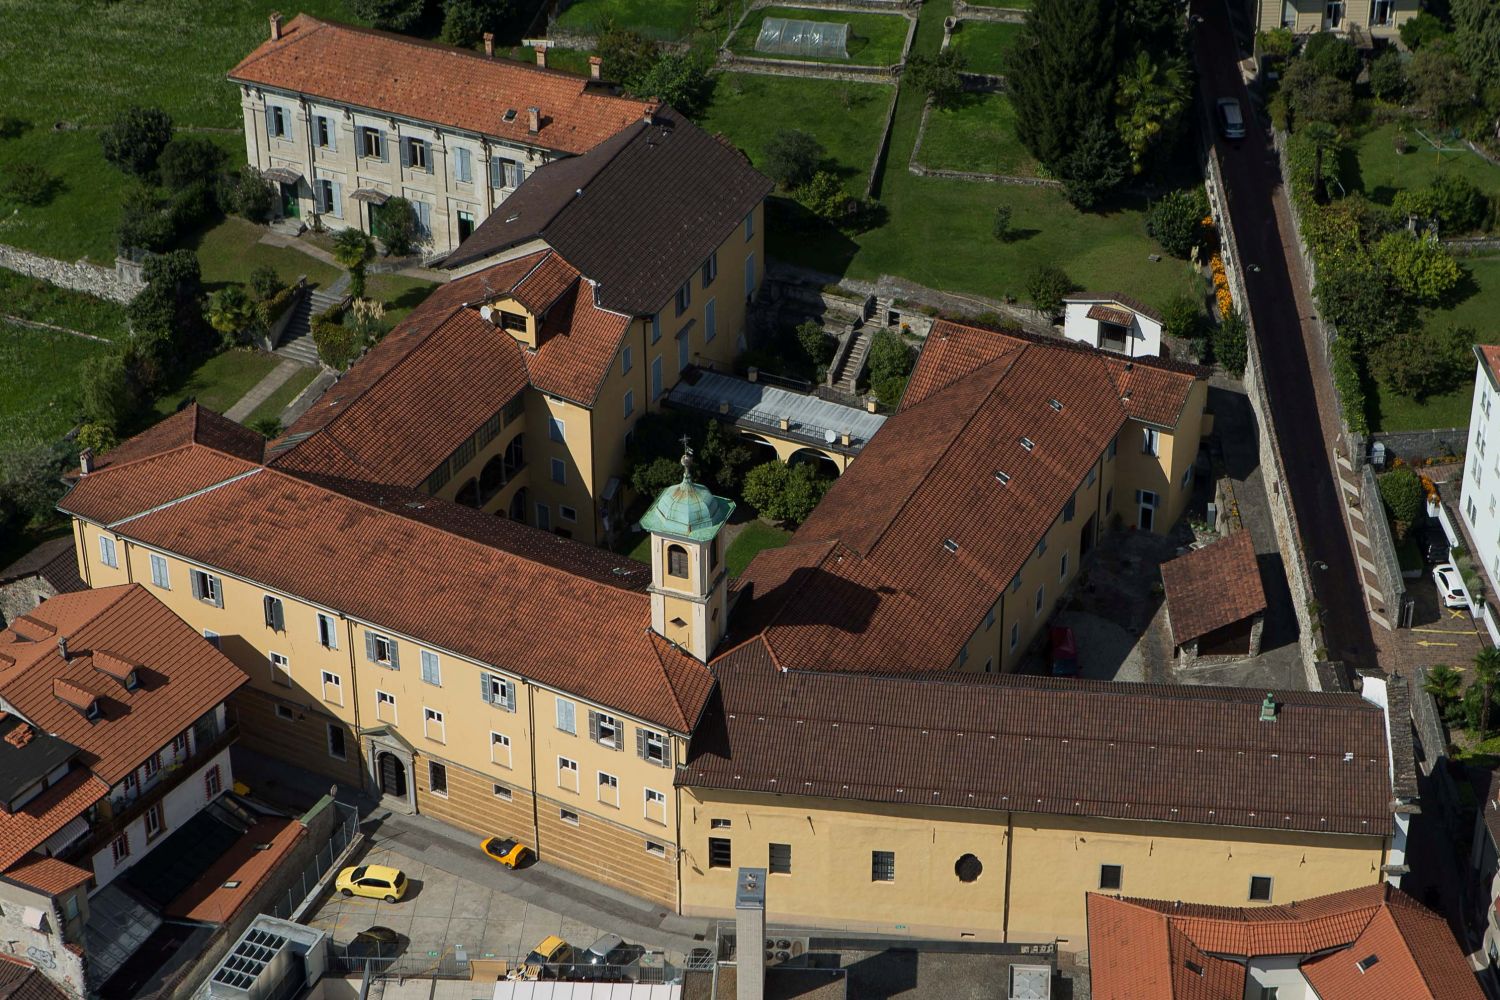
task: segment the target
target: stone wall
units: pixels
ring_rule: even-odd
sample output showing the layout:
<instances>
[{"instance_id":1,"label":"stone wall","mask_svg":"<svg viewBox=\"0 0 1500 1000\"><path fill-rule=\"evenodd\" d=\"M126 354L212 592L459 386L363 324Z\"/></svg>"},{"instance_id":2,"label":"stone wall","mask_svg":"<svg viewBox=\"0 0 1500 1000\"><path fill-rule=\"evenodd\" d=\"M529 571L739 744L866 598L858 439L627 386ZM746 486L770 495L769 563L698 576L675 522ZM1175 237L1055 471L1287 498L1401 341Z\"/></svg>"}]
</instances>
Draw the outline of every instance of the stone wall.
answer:
<instances>
[{"instance_id":1,"label":"stone wall","mask_svg":"<svg viewBox=\"0 0 1500 1000\"><path fill-rule=\"evenodd\" d=\"M1468 427L1399 432L1379 432L1370 436L1370 443L1381 442L1386 446L1386 462L1388 467L1393 457L1399 457L1411 464L1427 459L1436 459L1463 455L1467 444Z\"/></svg>"},{"instance_id":2,"label":"stone wall","mask_svg":"<svg viewBox=\"0 0 1500 1000\"><path fill-rule=\"evenodd\" d=\"M89 294L122 304L128 304L144 286L138 266L126 261L118 261L115 269L107 269L83 260L70 263L39 255L11 246L0 244L0 267L44 280L60 287Z\"/></svg>"}]
</instances>

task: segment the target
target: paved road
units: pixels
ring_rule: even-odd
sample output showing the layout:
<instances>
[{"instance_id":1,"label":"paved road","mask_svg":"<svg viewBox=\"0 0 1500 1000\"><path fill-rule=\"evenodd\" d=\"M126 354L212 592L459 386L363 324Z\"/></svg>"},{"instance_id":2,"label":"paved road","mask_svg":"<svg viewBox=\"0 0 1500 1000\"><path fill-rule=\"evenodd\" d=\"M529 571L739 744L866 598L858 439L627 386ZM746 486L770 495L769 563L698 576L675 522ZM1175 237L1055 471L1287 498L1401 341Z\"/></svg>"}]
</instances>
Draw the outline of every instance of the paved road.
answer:
<instances>
[{"instance_id":1,"label":"paved road","mask_svg":"<svg viewBox=\"0 0 1500 1000\"><path fill-rule=\"evenodd\" d=\"M1282 194L1275 154L1268 130L1250 113L1249 136L1234 147L1219 141L1230 215L1242 258L1250 311L1261 347L1266 387L1291 496L1316 594L1325 611L1326 640L1331 658L1341 658L1353 668L1377 668L1376 652L1334 478L1330 443L1338 432L1327 374L1319 349L1309 349L1309 339L1317 334L1304 328L1303 319L1313 313L1306 280L1296 260L1296 240ZM1195 53L1203 99L1209 103L1221 96L1236 96L1248 113L1252 106L1239 71L1225 0L1193 0Z\"/></svg>"}]
</instances>

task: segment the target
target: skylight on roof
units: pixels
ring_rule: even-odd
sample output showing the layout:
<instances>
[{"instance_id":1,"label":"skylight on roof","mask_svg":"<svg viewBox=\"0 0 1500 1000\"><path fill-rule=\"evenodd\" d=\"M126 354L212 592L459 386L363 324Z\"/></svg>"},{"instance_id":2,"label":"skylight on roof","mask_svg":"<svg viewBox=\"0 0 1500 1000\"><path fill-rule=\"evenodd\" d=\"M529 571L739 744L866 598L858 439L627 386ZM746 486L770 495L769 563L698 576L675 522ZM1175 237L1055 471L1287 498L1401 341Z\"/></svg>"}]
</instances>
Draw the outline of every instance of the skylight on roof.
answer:
<instances>
[{"instance_id":1,"label":"skylight on roof","mask_svg":"<svg viewBox=\"0 0 1500 1000\"><path fill-rule=\"evenodd\" d=\"M943 544L945 550L951 553L957 553L959 547L956 541L950 538L945 540Z\"/></svg>"},{"instance_id":2,"label":"skylight on roof","mask_svg":"<svg viewBox=\"0 0 1500 1000\"><path fill-rule=\"evenodd\" d=\"M1356 962L1357 967L1362 973L1377 964L1379 960L1378 955L1371 954Z\"/></svg>"},{"instance_id":3,"label":"skylight on roof","mask_svg":"<svg viewBox=\"0 0 1500 1000\"><path fill-rule=\"evenodd\" d=\"M1011 478L1009 474L999 470L995 470L994 475L995 479L1003 486L1008 484Z\"/></svg>"},{"instance_id":4,"label":"skylight on roof","mask_svg":"<svg viewBox=\"0 0 1500 1000\"><path fill-rule=\"evenodd\" d=\"M1061 412L1063 408L1063 404L1056 398L1051 398L1049 401L1049 405L1054 412Z\"/></svg>"},{"instance_id":5,"label":"skylight on roof","mask_svg":"<svg viewBox=\"0 0 1500 1000\"><path fill-rule=\"evenodd\" d=\"M1186 960L1184 964L1188 971L1200 977L1204 975L1204 967L1191 960Z\"/></svg>"},{"instance_id":6,"label":"skylight on roof","mask_svg":"<svg viewBox=\"0 0 1500 1000\"><path fill-rule=\"evenodd\" d=\"M503 119L506 123L513 122L516 118L518 113L516 108L508 108L504 114Z\"/></svg>"},{"instance_id":7,"label":"skylight on roof","mask_svg":"<svg viewBox=\"0 0 1500 1000\"><path fill-rule=\"evenodd\" d=\"M1028 451L1033 450L1035 446L1034 442L1028 437L1022 437L1020 440L1020 444Z\"/></svg>"}]
</instances>

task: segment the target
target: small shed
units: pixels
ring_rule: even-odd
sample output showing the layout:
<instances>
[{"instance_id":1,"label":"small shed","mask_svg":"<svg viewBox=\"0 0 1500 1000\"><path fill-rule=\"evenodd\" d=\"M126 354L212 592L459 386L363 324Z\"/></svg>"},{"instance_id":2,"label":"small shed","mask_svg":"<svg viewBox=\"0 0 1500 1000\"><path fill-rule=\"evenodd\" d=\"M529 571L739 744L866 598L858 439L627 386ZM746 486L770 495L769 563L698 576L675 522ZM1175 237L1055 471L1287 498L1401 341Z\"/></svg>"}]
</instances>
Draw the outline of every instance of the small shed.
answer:
<instances>
[{"instance_id":1,"label":"small shed","mask_svg":"<svg viewBox=\"0 0 1500 1000\"><path fill-rule=\"evenodd\" d=\"M1064 336L1068 339L1085 343L1095 348L1130 357L1159 357L1162 351L1163 318L1160 313L1134 298L1115 292L1102 293L1082 293L1064 297Z\"/></svg>"},{"instance_id":2,"label":"small shed","mask_svg":"<svg viewBox=\"0 0 1500 1000\"><path fill-rule=\"evenodd\" d=\"M1253 542L1248 531L1240 530L1223 539L1162 564L1161 575L1166 597L1168 620L1176 655L1180 657L1182 666L1247 658L1260 654L1264 615L1267 605Z\"/></svg>"},{"instance_id":3,"label":"small shed","mask_svg":"<svg viewBox=\"0 0 1500 1000\"><path fill-rule=\"evenodd\" d=\"M59 594L88 589L79 574L72 534L44 542L0 571L0 626L30 611L43 601Z\"/></svg>"}]
</instances>

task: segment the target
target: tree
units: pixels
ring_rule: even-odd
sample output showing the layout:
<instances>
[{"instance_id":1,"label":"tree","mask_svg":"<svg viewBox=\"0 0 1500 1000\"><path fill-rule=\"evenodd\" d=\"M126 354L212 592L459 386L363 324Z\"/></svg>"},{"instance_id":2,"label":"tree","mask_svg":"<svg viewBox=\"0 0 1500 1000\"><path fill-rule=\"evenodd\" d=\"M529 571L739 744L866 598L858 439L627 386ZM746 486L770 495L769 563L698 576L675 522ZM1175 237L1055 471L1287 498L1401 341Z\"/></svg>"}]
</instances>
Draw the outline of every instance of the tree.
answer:
<instances>
[{"instance_id":1,"label":"tree","mask_svg":"<svg viewBox=\"0 0 1500 1000\"><path fill-rule=\"evenodd\" d=\"M1240 312L1234 311L1223 317L1213 330L1212 339L1214 357L1226 371L1238 378L1243 375L1247 363L1248 353L1248 327Z\"/></svg>"},{"instance_id":2,"label":"tree","mask_svg":"<svg viewBox=\"0 0 1500 1000\"><path fill-rule=\"evenodd\" d=\"M426 12L427 0L350 0L350 6L357 17L369 23L374 27L391 31L404 32L416 25Z\"/></svg>"},{"instance_id":3,"label":"tree","mask_svg":"<svg viewBox=\"0 0 1500 1000\"><path fill-rule=\"evenodd\" d=\"M1454 46L1466 69L1483 86L1494 86L1500 83L1500 6L1489 0L1452 0L1451 11L1455 27ZM1424 13L1406 23L1430 16Z\"/></svg>"},{"instance_id":4,"label":"tree","mask_svg":"<svg viewBox=\"0 0 1500 1000\"><path fill-rule=\"evenodd\" d=\"M1474 657L1474 685L1482 691L1479 719L1479 738L1482 742L1488 735L1490 712L1495 687L1500 678L1500 650L1495 647L1485 647Z\"/></svg>"},{"instance_id":5,"label":"tree","mask_svg":"<svg viewBox=\"0 0 1500 1000\"><path fill-rule=\"evenodd\" d=\"M1121 141L1107 117L1101 115L1088 124L1076 144L1065 159L1060 174L1063 184L1064 195L1075 207L1086 211L1098 206L1103 199L1122 184L1127 174L1126 157L1121 148Z\"/></svg>"},{"instance_id":6,"label":"tree","mask_svg":"<svg viewBox=\"0 0 1500 1000\"><path fill-rule=\"evenodd\" d=\"M279 274L273 266L268 264L263 264L254 269L249 276L249 286L254 295L261 300L268 300L274 297L286 287Z\"/></svg>"},{"instance_id":7,"label":"tree","mask_svg":"<svg viewBox=\"0 0 1500 1000\"><path fill-rule=\"evenodd\" d=\"M761 170L784 190L792 190L808 182L826 155L824 147L809 133L796 129L782 129L772 135L764 144Z\"/></svg>"},{"instance_id":8,"label":"tree","mask_svg":"<svg viewBox=\"0 0 1500 1000\"><path fill-rule=\"evenodd\" d=\"M128 373L123 356L118 352L87 358L80 372L80 380L83 411L91 424L104 426L112 430L118 430L127 424L140 404L140 397Z\"/></svg>"},{"instance_id":9,"label":"tree","mask_svg":"<svg viewBox=\"0 0 1500 1000\"><path fill-rule=\"evenodd\" d=\"M1199 336L1204 316L1201 303L1192 296L1184 293L1179 293L1169 300L1163 310L1163 332L1167 337L1182 340L1194 340Z\"/></svg>"},{"instance_id":10,"label":"tree","mask_svg":"<svg viewBox=\"0 0 1500 1000\"><path fill-rule=\"evenodd\" d=\"M1177 61L1157 64L1145 50L1137 52L1134 62L1129 63L1117 82L1115 127L1129 152L1132 173L1141 173L1151 151L1158 145L1169 145L1178 132L1191 96L1185 66Z\"/></svg>"},{"instance_id":11,"label":"tree","mask_svg":"<svg viewBox=\"0 0 1500 1000\"><path fill-rule=\"evenodd\" d=\"M1430 12L1421 11L1400 25L1399 33L1402 44L1409 50L1414 52L1447 36L1447 28L1442 20ZM1462 17L1459 12L1466 0L1454 0L1454 13L1456 21ZM1488 6L1488 0L1477 0L1475 6Z\"/></svg>"},{"instance_id":12,"label":"tree","mask_svg":"<svg viewBox=\"0 0 1500 1000\"><path fill-rule=\"evenodd\" d=\"M1282 84L1293 118L1293 125L1297 128L1308 122L1324 122L1337 125L1351 121L1354 109L1353 89L1348 80L1321 71L1315 64L1305 59L1294 60L1283 76Z\"/></svg>"},{"instance_id":13,"label":"tree","mask_svg":"<svg viewBox=\"0 0 1500 1000\"><path fill-rule=\"evenodd\" d=\"M1370 357L1371 367L1382 380L1400 394L1419 401L1454 388L1471 375L1473 365L1472 344L1477 341L1473 330L1450 325L1445 327L1429 324L1411 329L1392 338Z\"/></svg>"},{"instance_id":14,"label":"tree","mask_svg":"<svg viewBox=\"0 0 1500 1000\"><path fill-rule=\"evenodd\" d=\"M847 197L836 175L827 170L817 170L809 181L794 191L796 201L818 217L835 222L844 216Z\"/></svg>"},{"instance_id":15,"label":"tree","mask_svg":"<svg viewBox=\"0 0 1500 1000\"><path fill-rule=\"evenodd\" d=\"M259 315L257 304L246 292L242 285L231 283L212 293L208 300L207 318L209 323L221 336L226 344L234 343L257 323Z\"/></svg>"},{"instance_id":16,"label":"tree","mask_svg":"<svg viewBox=\"0 0 1500 1000\"><path fill-rule=\"evenodd\" d=\"M772 520L800 524L810 514L827 490L829 481L818 475L816 469L809 463L788 466L775 460L750 468L745 475L743 495L745 500L763 516Z\"/></svg>"},{"instance_id":17,"label":"tree","mask_svg":"<svg viewBox=\"0 0 1500 1000\"><path fill-rule=\"evenodd\" d=\"M654 65L658 56L658 48L655 42L637 32L612 28L603 33L599 39L599 54L602 60L602 71L611 80L633 89L635 84L644 78Z\"/></svg>"},{"instance_id":18,"label":"tree","mask_svg":"<svg viewBox=\"0 0 1500 1000\"><path fill-rule=\"evenodd\" d=\"M1454 123L1466 108L1472 106L1476 91L1474 80L1467 73L1455 52L1447 46L1435 45L1422 48L1412 58L1407 68L1407 75L1412 88L1414 106L1444 125Z\"/></svg>"},{"instance_id":19,"label":"tree","mask_svg":"<svg viewBox=\"0 0 1500 1000\"><path fill-rule=\"evenodd\" d=\"M1175 190L1157 200L1147 211L1145 221L1147 231L1170 255L1188 260L1194 248L1202 242L1204 234L1203 220L1209 213L1207 197L1201 188Z\"/></svg>"},{"instance_id":20,"label":"tree","mask_svg":"<svg viewBox=\"0 0 1500 1000\"><path fill-rule=\"evenodd\" d=\"M1397 287L1410 298L1428 305L1437 305L1457 286L1462 277L1462 270L1452 255L1435 240L1417 236L1406 229L1386 234L1374 248L1375 258L1391 275Z\"/></svg>"},{"instance_id":21,"label":"tree","mask_svg":"<svg viewBox=\"0 0 1500 1000\"><path fill-rule=\"evenodd\" d=\"M1446 233L1458 233L1479 230L1484 226L1489 206L1487 197L1473 182L1455 174L1444 174L1436 179L1430 189L1432 194L1436 216Z\"/></svg>"},{"instance_id":22,"label":"tree","mask_svg":"<svg viewBox=\"0 0 1500 1000\"><path fill-rule=\"evenodd\" d=\"M159 340L167 356L200 350L208 343L201 299L201 273L196 255L189 250L177 250L147 258L142 270L145 286L127 308L127 315L136 338Z\"/></svg>"},{"instance_id":23,"label":"tree","mask_svg":"<svg viewBox=\"0 0 1500 1000\"><path fill-rule=\"evenodd\" d=\"M1316 294L1325 319L1332 323L1343 336L1361 343L1370 351L1410 326L1414 319L1411 308L1395 288L1389 275L1383 268L1361 259L1335 257L1319 269Z\"/></svg>"},{"instance_id":24,"label":"tree","mask_svg":"<svg viewBox=\"0 0 1500 1000\"><path fill-rule=\"evenodd\" d=\"M1445 664L1436 664L1427 670L1423 689L1435 698L1440 710L1460 697L1463 690L1462 674Z\"/></svg>"},{"instance_id":25,"label":"tree","mask_svg":"<svg viewBox=\"0 0 1500 1000\"><path fill-rule=\"evenodd\" d=\"M915 365L916 353L897 332L882 328L873 335L867 355L867 362L872 382L882 378L908 376Z\"/></svg>"},{"instance_id":26,"label":"tree","mask_svg":"<svg viewBox=\"0 0 1500 1000\"><path fill-rule=\"evenodd\" d=\"M380 210L382 228L381 239L390 255L400 257L410 254L416 246L422 242L423 236L413 205L408 199L399 196L388 199Z\"/></svg>"},{"instance_id":27,"label":"tree","mask_svg":"<svg viewBox=\"0 0 1500 1000\"><path fill-rule=\"evenodd\" d=\"M1027 278L1026 291L1034 306L1041 312L1050 316L1054 316L1061 311L1063 297L1073 290L1074 284L1067 274L1054 265L1041 264L1034 267Z\"/></svg>"},{"instance_id":28,"label":"tree","mask_svg":"<svg viewBox=\"0 0 1500 1000\"><path fill-rule=\"evenodd\" d=\"M155 252L166 249L175 239L176 229L171 215L154 190L143 185L133 185L126 193L122 201L121 220L117 228L118 244L123 248L136 248Z\"/></svg>"},{"instance_id":29,"label":"tree","mask_svg":"<svg viewBox=\"0 0 1500 1000\"><path fill-rule=\"evenodd\" d=\"M1020 31L1007 76L1007 92L1017 114L1017 136L1053 176L1064 176L1069 159L1088 125L1112 113L1115 76L1115 34L1114 7L1097 0L1036 0Z\"/></svg>"},{"instance_id":30,"label":"tree","mask_svg":"<svg viewBox=\"0 0 1500 1000\"><path fill-rule=\"evenodd\" d=\"M110 126L106 127L100 135L105 159L127 173L143 178L150 178L155 172L160 154L172 139L173 125L171 118L161 109L132 106L117 115Z\"/></svg>"},{"instance_id":31,"label":"tree","mask_svg":"<svg viewBox=\"0 0 1500 1000\"><path fill-rule=\"evenodd\" d=\"M795 331L797 339L805 355L814 366L826 366L831 362L837 347L837 341L826 334L822 327L815 321L809 320L797 326Z\"/></svg>"},{"instance_id":32,"label":"tree","mask_svg":"<svg viewBox=\"0 0 1500 1000\"><path fill-rule=\"evenodd\" d=\"M34 162L18 162L3 170L3 182L0 186L0 194L13 203L30 206L40 206L49 203L61 186L60 179L42 166Z\"/></svg>"},{"instance_id":33,"label":"tree","mask_svg":"<svg viewBox=\"0 0 1500 1000\"><path fill-rule=\"evenodd\" d=\"M18 445L9 444L0 453L0 500L18 512L24 522L45 522L55 516L54 509L65 491L61 481L66 455L61 446L50 444Z\"/></svg>"},{"instance_id":34,"label":"tree","mask_svg":"<svg viewBox=\"0 0 1500 1000\"><path fill-rule=\"evenodd\" d=\"M1371 89L1375 96L1382 100L1399 104L1407 94L1408 84L1406 77L1404 58L1398 51L1389 48L1372 62L1369 76Z\"/></svg>"},{"instance_id":35,"label":"tree","mask_svg":"<svg viewBox=\"0 0 1500 1000\"><path fill-rule=\"evenodd\" d=\"M627 88L638 97L658 99L685 115L694 116L705 106L712 89L712 83L702 59L692 52L667 52L659 55L645 74Z\"/></svg>"},{"instance_id":36,"label":"tree","mask_svg":"<svg viewBox=\"0 0 1500 1000\"><path fill-rule=\"evenodd\" d=\"M892 375L872 380L871 388L877 400L883 405L894 408L899 405L909 382L909 376L903 375Z\"/></svg>"},{"instance_id":37,"label":"tree","mask_svg":"<svg viewBox=\"0 0 1500 1000\"><path fill-rule=\"evenodd\" d=\"M158 165L162 186L172 190L186 188L197 183L211 183L216 179L227 158L227 154L221 146L204 137L189 135L172 139L161 151L158 161Z\"/></svg>"},{"instance_id":38,"label":"tree","mask_svg":"<svg viewBox=\"0 0 1500 1000\"><path fill-rule=\"evenodd\" d=\"M270 217L277 193L271 183L263 177L255 167L247 164L241 168L239 173L226 183L221 199L227 210L252 222L258 223L266 221Z\"/></svg>"},{"instance_id":39,"label":"tree","mask_svg":"<svg viewBox=\"0 0 1500 1000\"><path fill-rule=\"evenodd\" d=\"M1406 531L1423 511L1425 506L1425 494L1419 478L1409 467L1400 466L1378 477L1378 489L1383 501L1395 525L1398 538L1404 537Z\"/></svg>"},{"instance_id":40,"label":"tree","mask_svg":"<svg viewBox=\"0 0 1500 1000\"><path fill-rule=\"evenodd\" d=\"M964 91L961 73L967 63L961 51L950 46L935 54L917 53L909 56L902 73L905 82L928 96L936 107L945 108L953 106Z\"/></svg>"},{"instance_id":41,"label":"tree","mask_svg":"<svg viewBox=\"0 0 1500 1000\"><path fill-rule=\"evenodd\" d=\"M744 471L753 460L753 453L742 437L725 432L724 425L717 420L709 420L701 447L697 451L700 467L704 470L718 491L722 493L738 493L743 479Z\"/></svg>"},{"instance_id":42,"label":"tree","mask_svg":"<svg viewBox=\"0 0 1500 1000\"><path fill-rule=\"evenodd\" d=\"M659 455L649 460L636 462L631 469L631 485L640 496L653 498L664 490L680 481L682 474L682 468L679 462L668 457Z\"/></svg>"},{"instance_id":43,"label":"tree","mask_svg":"<svg viewBox=\"0 0 1500 1000\"><path fill-rule=\"evenodd\" d=\"M1352 42L1340 35L1328 31L1311 34L1304 46L1301 59L1311 65L1321 74L1335 77L1351 82L1358 76L1360 68L1360 57Z\"/></svg>"},{"instance_id":44,"label":"tree","mask_svg":"<svg viewBox=\"0 0 1500 1000\"><path fill-rule=\"evenodd\" d=\"M117 437L113 429L108 425L100 423L87 423L80 426L75 439L75 444L81 449L89 449L95 457L101 456L116 446L118 442Z\"/></svg>"},{"instance_id":45,"label":"tree","mask_svg":"<svg viewBox=\"0 0 1500 1000\"><path fill-rule=\"evenodd\" d=\"M1009 205L1001 205L996 208L992 223L992 233L995 238L1003 242L1010 242L1013 212Z\"/></svg>"},{"instance_id":46,"label":"tree","mask_svg":"<svg viewBox=\"0 0 1500 1000\"><path fill-rule=\"evenodd\" d=\"M333 243L333 254L337 263L348 271L350 279L351 293L356 300L364 297L366 280L366 266L374 255L374 243L370 236L355 227L348 227L341 230L335 235Z\"/></svg>"},{"instance_id":47,"label":"tree","mask_svg":"<svg viewBox=\"0 0 1500 1000\"><path fill-rule=\"evenodd\" d=\"M439 39L447 44L464 47L471 47L479 43L486 32L499 34L512 12L511 0L443 0L443 23Z\"/></svg>"}]
</instances>

